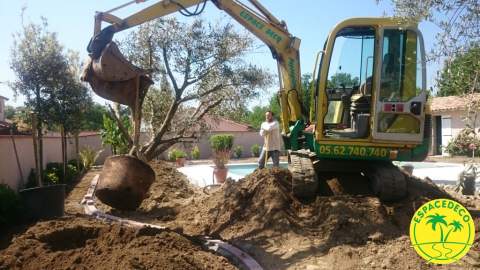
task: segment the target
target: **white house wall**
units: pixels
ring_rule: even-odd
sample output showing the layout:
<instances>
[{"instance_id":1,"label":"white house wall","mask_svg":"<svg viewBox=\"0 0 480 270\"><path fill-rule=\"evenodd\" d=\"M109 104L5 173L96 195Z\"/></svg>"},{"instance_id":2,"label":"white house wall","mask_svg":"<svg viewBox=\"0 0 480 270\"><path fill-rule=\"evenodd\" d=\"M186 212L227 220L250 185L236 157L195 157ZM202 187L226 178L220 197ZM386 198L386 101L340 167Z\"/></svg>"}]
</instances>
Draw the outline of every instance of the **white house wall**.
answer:
<instances>
[{"instance_id":1,"label":"white house wall","mask_svg":"<svg viewBox=\"0 0 480 270\"><path fill-rule=\"evenodd\" d=\"M448 144L449 141L457 136L459 133L465 126L463 119L465 115L465 111L446 111L444 112L434 112L432 119L433 124L432 126L433 130L432 135L433 133L432 141L435 142L435 132L436 128L435 123L435 116L442 116L442 154L447 155L444 151L444 149ZM480 119L476 120L476 129L480 128ZM450 127L445 127L443 124L447 122L449 117ZM432 150L434 146L434 143L432 143ZM480 118L480 114L479 117Z\"/></svg>"}]
</instances>

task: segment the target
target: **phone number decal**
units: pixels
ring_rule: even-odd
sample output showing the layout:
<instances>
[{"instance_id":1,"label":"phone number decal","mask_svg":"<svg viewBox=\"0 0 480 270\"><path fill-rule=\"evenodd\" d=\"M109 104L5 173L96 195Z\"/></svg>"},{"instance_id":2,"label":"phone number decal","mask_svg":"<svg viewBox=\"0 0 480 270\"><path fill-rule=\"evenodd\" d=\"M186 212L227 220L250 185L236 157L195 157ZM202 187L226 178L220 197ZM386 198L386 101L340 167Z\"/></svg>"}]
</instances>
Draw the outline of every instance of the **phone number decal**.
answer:
<instances>
[{"instance_id":1,"label":"phone number decal","mask_svg":"<svg viewBox=\"0 0 480 270\"><path fill-rule=\"evenodd\" d=\"M385 158L389 156L389 150L385 148L365 147L358 146L330 145L319 145L319 153L322 155L345 156L371 157Z\"/></svg>"}]
</instances>

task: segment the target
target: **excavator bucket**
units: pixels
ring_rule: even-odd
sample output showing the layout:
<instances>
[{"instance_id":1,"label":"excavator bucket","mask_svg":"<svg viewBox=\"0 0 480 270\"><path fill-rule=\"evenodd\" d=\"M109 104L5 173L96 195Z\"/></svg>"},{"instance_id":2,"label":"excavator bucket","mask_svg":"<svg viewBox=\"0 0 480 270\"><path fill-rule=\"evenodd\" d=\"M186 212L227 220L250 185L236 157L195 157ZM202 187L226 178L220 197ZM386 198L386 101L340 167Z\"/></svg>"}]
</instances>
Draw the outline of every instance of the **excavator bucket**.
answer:
<instances>
[{"instance_id":1,"label":"excavator bucket","mask_svg":"<svg viewBox=\"0 0 480 270\"><path fill-rule=\"evenodd\" d=\"M139 79L140 101L144 97L149 87L153 82L145 73L145 71L131 64L122 54L114 42L109 42L104 48L98 58L92 58L86 67L82 76L82 80L89 82L94 92L104 98L128 106L133 109L135 105L137 86L137 78Z\"/></svg>"}]
</instances>

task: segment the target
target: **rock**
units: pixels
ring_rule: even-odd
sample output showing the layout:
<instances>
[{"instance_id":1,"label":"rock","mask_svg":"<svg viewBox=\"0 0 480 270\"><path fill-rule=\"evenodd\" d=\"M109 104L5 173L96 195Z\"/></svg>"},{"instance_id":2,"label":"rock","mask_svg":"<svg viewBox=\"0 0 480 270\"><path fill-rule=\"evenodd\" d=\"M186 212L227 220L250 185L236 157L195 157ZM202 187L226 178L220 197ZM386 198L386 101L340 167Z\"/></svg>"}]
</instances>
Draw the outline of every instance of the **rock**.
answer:
<instances>
[{"instance_id":1,"label":"rock","mask_svg":"<svg viewBox=\"0 0 480 270\"><path fill-rule=\"evenodd\" d=\"M384 236L383 233L379 232L377 232L373 234L368 236L368 240L375 242L382 242L384 240Z\"/></svg>"}]
</instances>

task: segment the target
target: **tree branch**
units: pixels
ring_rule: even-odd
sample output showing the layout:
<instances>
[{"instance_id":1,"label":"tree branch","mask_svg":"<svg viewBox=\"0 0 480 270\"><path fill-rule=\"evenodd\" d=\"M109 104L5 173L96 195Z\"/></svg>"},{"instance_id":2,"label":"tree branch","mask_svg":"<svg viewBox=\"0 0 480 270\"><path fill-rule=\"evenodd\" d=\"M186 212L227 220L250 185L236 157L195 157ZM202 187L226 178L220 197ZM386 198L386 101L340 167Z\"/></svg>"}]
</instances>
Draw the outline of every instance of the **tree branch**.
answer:
<instances>
[{"instance_id":1,"label":"tree branch","mask_svg":"<svg viewBox=\"0 0 480 270\"><path fill-rule=\"evenodd\" d=\"M190 69L191 61L191 54L192 54L191 50L187 50L187 56L184 75L184 80L181 88L183 94L183 92L189 84L188 82L188 78L190 74L191 68Z\"/></svg>"},{"instance_id":2,"label":"tree branch","mask_svg":"<svg viewBox=\"0 0 480 270\"><path fill-rule=\"evenodd\" d=\"M176 142L180 142L184 139L195 139L196 137L195 133L192 133L192 135L188 136L179 135L165 140L161 140L160 144L168 143L173 141Z\"/></svg>"},{"instance_id":3,"label":"tree branch","mask_svg":"<svg viewBox=\"0 0 480 270\"><path fill-rule=\"evenodd\" d=\"M223 98L222 98L218 100L209 105L196 117L196 121L197 121L203 118L204 115L206 114L212 109L220 104L223 100Z\"/></svg>"},{"instance_id":4,"label":"tree branch","mask_svg":"<svg viewBox=\"0 0 480 270\"><path fill-rule=\"evenodd\" d=\"M180 89L179 89L176 81L170 68L169 62L168 59L167 50L165 47L167 46L163 46L162 49L162 53L166 69L167 73L169 77L172 82L176 96L176 100L178 95L178 100L181 96L181 92L179 96Z\"/></svg>"},{"instance_id":5,"label":"tree branch","mask_svg":"<svg viewBox=\"0 0 480 270\"><path fill-rule=\"evenodd\" d=\"M207 95L215 92L220 90L225 86L222 84L218 84L220 85L217 85L211 89L206 91L203 93L199 94L195 94L187 96L183 98L179 101L181 103L192 100L196 99L200 99L202 97L207 96Z\"/></svg>"}]
</instances>

